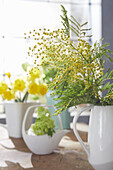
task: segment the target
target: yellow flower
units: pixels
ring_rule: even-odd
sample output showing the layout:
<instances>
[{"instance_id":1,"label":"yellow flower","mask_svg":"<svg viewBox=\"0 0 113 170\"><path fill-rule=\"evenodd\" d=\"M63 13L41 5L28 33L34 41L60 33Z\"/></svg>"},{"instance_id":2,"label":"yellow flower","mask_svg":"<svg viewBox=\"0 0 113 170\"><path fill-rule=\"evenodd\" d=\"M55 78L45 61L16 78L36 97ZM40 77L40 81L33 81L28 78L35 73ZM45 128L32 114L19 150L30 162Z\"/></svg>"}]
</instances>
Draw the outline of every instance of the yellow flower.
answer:
<instances>
[{"instance_id":1,"label":"yellow flower","mask_svg":"<svg viewBox=\"0 0 113 170\"><path fill-rule=\"evenodd\" d=\"M34 82L33 82L29 84L28 87L28 93L31 94L39 94L39 85L38 85Z\"/></svg>"},{"instance_id":2,"label":"yellow flower","mask_svg":"<svg viewBox=\"0 0 113 170\"><path fill-rule=\"evenodd\" d=\"M8 85L4 82L2 82L4 81L0 82L0 94L2 94L8 89Z\"/></svg>"},{"instance_id":3,"label":"yellow flower","mask_svg":"<svg viewBox=\"0 0 113 170\"><path fill-rule=\"evenodd\" d=\"M40 84L39 87L39 91L41 95L45 95L47 93L48 89L47 85L43 84Z\"/></svg>"},{"instance_id":4,"label":"yellow flower","mask_svg":"<svg viewBox=\"0 0 113 170\"><path fill-rule=\"evenodd\" d=\"M35 67L33 68L29 71L29 73L28 80L32 81L36 79L36 78L40 78L40 73L41 73L39 69Z\"/></svg>"},{"instance_id":5,"label":"yellow flower","mask_svg":"<svg viewBox=\"0 0 113 170\"><path fill-rule=\"evenodd\" d=\"M11 76L10 72L8 72L4 74L8 76L9 79Z\"/></svg>"},{"instance_id":6,"label":"yellow flower","mask_svg":"<svg viewBox=\"0 0 113 170\"><path fill-rule=\"evenodd\" d=\"M14 90L16 91L20 90L18 91L22 91L26 88L25 81L22 79L16 79L14 83Z\"/></svg>"},{"instance_id":7,"label":"yellow flower","mask_svg":"<svg viewBox=\"0 0 113 170\"><path fill-rule=\"evenodd\" d=\"M15 95L13 91L11 90L9 90L5 92L4 93L3 97L9 101L10 100L15 98Z\"/></svg>"}]
</instances>

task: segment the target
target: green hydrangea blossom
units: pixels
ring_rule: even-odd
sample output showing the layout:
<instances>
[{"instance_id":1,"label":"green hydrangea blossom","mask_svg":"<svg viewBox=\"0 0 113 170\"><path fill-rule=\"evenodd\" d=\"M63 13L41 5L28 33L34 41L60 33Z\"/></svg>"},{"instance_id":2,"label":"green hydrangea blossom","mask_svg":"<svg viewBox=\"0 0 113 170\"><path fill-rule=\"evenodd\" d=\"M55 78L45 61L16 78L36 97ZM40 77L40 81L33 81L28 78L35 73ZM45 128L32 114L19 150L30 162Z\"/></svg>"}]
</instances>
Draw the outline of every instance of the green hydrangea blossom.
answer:
<instances>
[{"instance_id":1,"label":"green hydrangea blossom","mask_svg":"<svg viewBox=\"0 0 113 170\"><path fill-rule=\"evenodd\" d=\"M45 108L41 106L42 107L38 107L36 111L37 115L37 117L35 122L34 125L33 123L31 127L33 131L36 135L42 135L47 134L48 136L52 136L53 134L54 132L55 134L55 129L54 131L55 125L53 118L52 120L51 114L48 109Z\"/></svg>"}]
</instances>

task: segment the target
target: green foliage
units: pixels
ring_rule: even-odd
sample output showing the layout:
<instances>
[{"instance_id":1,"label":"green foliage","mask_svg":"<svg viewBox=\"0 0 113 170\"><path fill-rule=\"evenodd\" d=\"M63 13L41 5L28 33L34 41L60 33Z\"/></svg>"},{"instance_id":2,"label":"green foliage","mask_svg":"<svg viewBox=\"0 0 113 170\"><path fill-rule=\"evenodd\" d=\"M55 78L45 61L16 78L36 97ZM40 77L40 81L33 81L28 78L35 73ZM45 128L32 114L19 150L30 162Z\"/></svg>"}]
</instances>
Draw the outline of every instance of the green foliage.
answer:
<instances>
[{"instance_id":1,"label":"green foliage","mask_svg":"<svg viewBox=\"0 0 113 170\"><path fill-rule=\"evenodd\" d=\"M60 100L60 102L56 104L57 111L57 115L58 114L62 111L72 106L75 106L80 104L84 104L103 105L113 105L113 83L108 82L111 80L113 80L113 70L108 69L108 71L102 76L101 74L99 77L95 78L91 76L89 77L91 78L87 79L86 80L90 85L87 89L85 83L85 77L84 75L84 80L79 80L81 79L75 80L77 81L73 83L69 80L71 80L71 78L68 78L67 81L63 81L61 82L57 85L58 87L55 91L53 96L56 95L59 97L55 99L58 100ZM98 54L96 50L96 56L100 64L100 68L103 68L103 55L109 51L100 46L100 48L99 50L98 48ZM106 92L104 97L103 97L101 93L105 91ZM100 53L100 49L101 49L101 55ZM111 59L110 61L112 61ZM95 75L95 72L94 73Z\"/></svg>"},{"instance_id":2,"label":"green foliage","mask_svg":"<svg viewBox=\"0 0 113 170\"><path fill-rule=\"evenodd\" d=\"M87 22L81 24L72 16L68 19L67 12L63 6L61 6L63 14L61 15L62 23L65 29L60 29L52 31L48 29L44 29L43 32L40 28L39 32L35 31L31 34L36 41L38 45L36 45L32 48L30 48L29 55L31 56L35 55L35 63L36 59L42 62L37 66L43 66L46 71L50 70L47 74L48 80L51 78L52 81L48 81L50 89L53 91L53 96L59 96L54 99L59 101L56 105L57 109L57 114L61 113L64 110L71 106L75 106L81 104L87 103L97 105L113 105L113 84L109 83L113 78L113 71L109 69L105 74L104 71L104 57L108 59L111 62L113 62L113 58L109 55L113 54L113 51L108 49L109 44L102 44L102 39L98 42L92 45L87 41L87 37L92 37L87 33L92 29L87 27ZM76 42L72 41L70 37L70 29L77 37L78 41ZM103 97L102 94L104 91L105 95Z\"/></svg>"},{"instance_id":3,"label":"green foliage","mask_svg":"<svg viewBox=\"0 0 113 170\"><path fill-rule=\"evenodd\" d=\"M48 109L47 109L43 107L38 107L36 111L37 115L36 121L35 122L31 127L33 131L36 135L42 135L47 134L48 136L52 136L53 134L54 132L55 134L55 129L54 131L55 125L54 121L51 117L51 114Z\"/></svg>"},{"instance_id":4,"label":"green foliage","mask_svg":"<svg viewBox=\"0 0 113 170\"><path fill-rule=\"evenodd\" d=\"M61 8L61 10L63 14L61 15L60 16L62 20L61 23L63 24L65 32L66 35L70 36L70 29L69 20L67 16L67 12L63 5L61 5L62 10Z\"/></svg>"},{"instance_id":5,"label":"green foliage","mask_svg":"<svg viewBox=\"0 0 113 170\"><path fill-rule=\"evenodd\" d=\"M64 31L65 35L70 36L70 29L80 38L84 37L88 37L90 35L86 36L86 32L90 30L91 29L84 29L83 27L87 25L89 23L85 23L81 25L77 22L77 21L72 15L70 20L69 18L68 18L66 9L65 9L63 5L61 5L61 7L62 15L60 15L62 20L63 21L61 21L64 27ZM48 65L46 65L46 62L43 67L44 72L45 76L44 80L46 80L48 85L49 83L50 85L51 79L52 81L55 77L58 71L57 68L49 68L48 70ZM68 22L70 21L72 24L72 25Z\"/></svg>"},{"instance_id":6,"label":"green foliage","mask_svg":"<svg viewBox=\"0 0 113 170\"><path fill-rule=\"evenodd\" d=\"M90 63L89 64L89 66L88 70L92 69L91 70L91 72L88 77L86 77L86 73L83 74L83 78L81 79L77 79L72 84L72 78L68 77L66 82L65 77L65 75L63 75L64 79L57 84L57 89L55 89L54 95L56 95L59 97L55 99L61 102L56 103L57 113L58 114L69 107L74 106L85 103L96 105L113 105L113 83L108 82L113 79L113 70L108 69L108 71L104 74L103 72L104 68L104 62L103 56L104 56L109 59L110 62L113 62L113 58L109 55L113 53L113 51L106 48L110 45L108 43L104 44L102 44L102 38L100 41L95 43L93 48L93 46L92 45L91 55L89 58L85 58L87 57L82 55L82 60L86 59L85 60L84 64ZM68 28L70 28L76 36L82 39L86 37L91 37L91 35L87 35L87 32L92 29L86 29L82 28L88 24L86 21L84 24L80 25L76 19L72 16L71 15L71 19L69 19L66 15L65 20L63 17L63 21L67 21L66 20L70 21ZM99 65L99 66L98 71L89 67L92 67L91 65L94 61L95 60ZM105 75L99 74L101 75L95 76L96 72L100 71ZM105 96L101 96L103 92L105 92ZM86 86L86 80L88 85ZM63 6L64 10L65 12L65 8Z\"/></svg>"},{"instance_id":7,"label":"green foliage","mask_svg":"<svg viewBox=\"0 0 113 170\"><path fill-rule=\"evenodd\" d=\"M31 65L27 62L26 62L22 64L22 67L25 72L27 72L28 67L30 66L31 68Z\"/></svg>"},{"instance_id":8,"label":"green foliage","mask_svg":"<svg viewBox=\"0 0 113 170\"><path fill-rule=\"evenodd\" d=\"M87 35L87 32L91 30L91 28L84 28L84 26L87 26L88 22L86 22L80 25L78 21L72 16L71 15L71 19L68 18L66 9L65 8L62 4L61 6L61 10L63 14L64 15L60 15L62 20L61 23L63 24L65 32L66 35L70 36L70 31L71 29L73 33L79 38L91 37L93 35Z\"/></svg>"},{"instance_id":9,"label":"green foliage","mask_svg":"<svg viewBox=\"0 0 113 170\"><path fill-rule=\"evenodd\" d=\"M43 71L45 75L44 80L46 80L46 82L48 85L51 81L52 80L54 79L57 73L57 69L51 68L47 69L49 68L43 67Z\"/></svg>"},{"instance_id":10,"label":"green foliage","mask_svg":"<svg viewBox=\"0 0 113 170\"><path fill-rule=\"evenodd\" d=\"M80 25L76 19L75 19L72 15L70 20L69 18L70 23L71 21L70 28L75 35L80 38L90 37L93 35L87 35L87 32L92 29L90 28L84 28L84 26L87 26L88 22L86 22L81 25Z\"/></svg>"}]
</instances>

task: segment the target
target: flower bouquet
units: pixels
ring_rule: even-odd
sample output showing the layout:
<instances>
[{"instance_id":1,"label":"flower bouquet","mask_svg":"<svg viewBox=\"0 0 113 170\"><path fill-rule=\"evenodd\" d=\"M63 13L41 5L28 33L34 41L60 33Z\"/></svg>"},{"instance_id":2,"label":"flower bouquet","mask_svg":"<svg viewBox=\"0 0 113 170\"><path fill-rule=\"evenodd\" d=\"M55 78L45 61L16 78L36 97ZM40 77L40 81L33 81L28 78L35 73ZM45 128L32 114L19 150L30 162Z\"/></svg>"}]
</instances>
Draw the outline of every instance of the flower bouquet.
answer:
<instances>
[{"instance_id":1,"label":"flower bouquet","mask_svg":"<svg viewBox=\"0 0 113 170\"><path fill-rule=\"evenodd\" d=\"M35 68L30 69L28 74L22 77L14 79L15 78L11 77L10 73L7 73L4 75L8 77L8 80L7 78L4 80L0 82L0 94L3 99L4 100L18 102L26 102L28 100L28 96L31 95L36 95L40 96L40 95L44 96L47 93L48 89L47 85L43 82L43 80L41 76L41 72L38 68L34 67Z\"/></svg>"},{"instance_id":2,"label":"flower bouquet","mask_svg":"<svg viewBox=\"0 0 113 170\"><path fill-rule=\"evenodd\" d=\"M43 82L43 80L41 76L41 71L35 67L30 69L28 74L25 76L14 79L13 78L10 74L11 73L6 73L5 75L5 79L0 82L0 94L3 100L3 103L5 107L6 119L7 124L8 128L8 132L10 137L22 137L22 123L24 116L26 110L29 106L37 104L37 102L33 100L31 102L30 97L34 99L34 96L39 96L37 97L43 96L47 93L48 89L47 85Z\"/></svg>"},{"instance_id":3,"label":"flower bouquet","mask_svg":"<svg viewBox=\"0 0 113 170\"><path fill-rule=\"evenodd\" d=\"M113 54L113 51L108 49L109 44L102 44L102 38L100 41L93 44L90 43L87 38L92 36L88 34L89 28L87 28L87 22L80 24L72 15L70 19L67 17L65 8L63 8L64 14L62 17L63 21L64 29L60 29L52 31L48 29L38 30L34 30L29 34L36 40L36 45L29 48L28 56L34 56L34 62L39 66L48 66L48 68L55 68L57 71L55 77L49 84L53 93L51 94L59 96L55 99L59 101L56 105L57 109L56 114L60 113L64 110L72 106L76 106L80 104L90 104L91 106L87 108L84 108L78 112L75 116L73 120L73 129L76 136L79 141L88 155L88 159L91 165L96 169L102 169L113 170L113 149L111 149L113 144L113 137L112 133L113 125L113 82L112 84L113 76L113 70L109 68L106 72L104 67L105 59L110 60L108 61L113 62L113 58L109 55ZM77 131L76 127L76 123L79 116L83 111L87 111L87 109L92 109L89 126L88 140L89 148L87 148L81 139ZM70 29L77 37L77 41L73 41L70 36Z\"/></svg>"},{"instance_id":4,"label":"flower bouquet","mask_svg":"<svg viewBox=\"0 0 113 170\"><path fill-rule=\"evenodd\" d=\"M29 38L32 37L36 43L33 47L29 47L28 56L32 56L34 58L34 62L38 67L42 66L49 69L53 68L57 71L54 78L49 82L49 86L53 92L51 94L59 96L55 100L59 101L56 105L57 109L56 114L58 114L62 111L72 106L77 106L75 105L83 104L106 105L113 105L113 83L109 83L113 78L113 70L109 70L104 74L104 62L103 55L113 63L113 58L108 54L113 54L113 51L106 48L110 45L106 43L102 45L102 38L99 42L95 42L92 46L88 41L87 38L93 36L88 34L89 28L85 28L88 23L86 22L82 24L78 23L78 22L72 15L70 20L67 16L67 12L63 6L62 7L63 13L62 20L64 28L51 31L45 28L44 29L34 30L28 33L29 35L25 34L25 38ZM71 40L70 33L71 29L77 37L77 42ZM106 94L103 96L103 92Z\"/></svg>"}]
</instances>

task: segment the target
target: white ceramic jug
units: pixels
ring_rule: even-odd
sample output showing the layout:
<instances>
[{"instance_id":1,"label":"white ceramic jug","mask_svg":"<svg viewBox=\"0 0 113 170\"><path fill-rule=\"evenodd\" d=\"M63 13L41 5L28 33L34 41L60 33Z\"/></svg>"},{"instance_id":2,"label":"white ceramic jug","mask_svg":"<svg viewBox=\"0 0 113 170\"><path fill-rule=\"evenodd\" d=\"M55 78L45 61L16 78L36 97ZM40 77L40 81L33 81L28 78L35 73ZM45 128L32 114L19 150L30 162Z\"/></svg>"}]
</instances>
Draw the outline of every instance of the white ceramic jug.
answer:
<instances>
[{"instance_id":1,"label":"white ceramic jug","mask_svg":"<svg viewBox=\"0 0 113 170\"><path fill-rule=\"evenodd\" d=\"M78 111L73 120L73 129L76 136L79 141L86 152L88 156L88 160L95 170L113 170L113 106L91 106L83 108L82 109ZM77 131L76 124L78 118L82 112L89 110L90 109L91 109L91 113L90 118L88 136L88 147L86 147L79 135Z\"/></svg>"},{"instance_id":2,"label":"white ceramic jug","mask_svg":"<svg viewBox=\"0 0 113 170\"><path fill-rule=\"evenodd\" d=\"M22 132L23 138L25 142L28 147L33 153L41 155L48 154L52 153L57 147L61 139L66 133L70 132L70 130L62 129L63 125L62 127L62 123L59 115L59 121L60 129L54 133L52 137L49 136L45 134L46 135L35 136L37 135L30 135L28 134L28 130L31 125L31 122L28 121L29 115L30 117L32 116L34 112L32 111L31 113L31 109L36 109L38 107L42 107L40 106L47 107L53 107L55 106L44 105L40 104L42 105L38 105L30 106L27 110L24 117L22 128Z\"/></svg>"},{"instance_id":3,"label":"white ceramic jug","mask_svg":"<svg viewBox=\"0 0 113 170\"><path fill-rule=\"evenodd\" d=\"M0 124L0 126L5 127L8 131L8 133L9 137L20 138L22 138L22 124L24 116L26 111L29 106L35 105L38 103L34 102L27 102L23 103L19 102L10 103L11 102L2 104L3 106L4 104L6 117L6 122L7 124L6 125ZM31 118L29 118L29 121L31 121ZM32 110L31 111L32 113Z\"/></svg>"}]
</instances>

